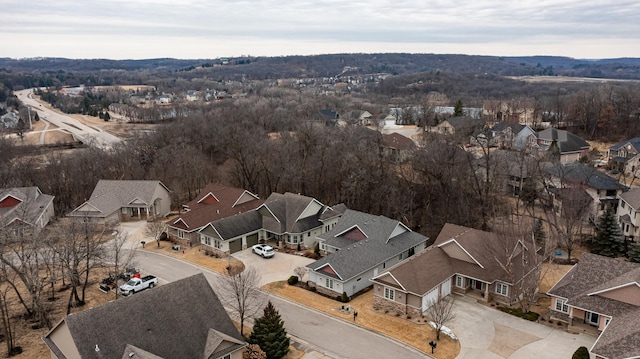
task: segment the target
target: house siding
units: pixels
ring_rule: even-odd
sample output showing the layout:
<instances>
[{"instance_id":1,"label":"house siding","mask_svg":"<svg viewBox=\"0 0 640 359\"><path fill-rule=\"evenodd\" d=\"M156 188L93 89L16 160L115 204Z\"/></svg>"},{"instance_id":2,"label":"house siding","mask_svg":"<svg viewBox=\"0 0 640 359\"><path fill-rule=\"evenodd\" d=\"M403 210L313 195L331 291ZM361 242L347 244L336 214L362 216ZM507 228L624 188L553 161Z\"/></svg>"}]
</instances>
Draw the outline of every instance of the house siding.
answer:
<instances>
[{"instance_id":1,"label":"house siding","mask_svg":"<svg viewBox=\"0 0 640 359\"><path fill-rule=\"evenodd\" d=\"M67 359L82 359L76 347L70 332L64 320L60 325L51 332L49 336L52 342L53 341L60 351L64 354ZM51 358L57 358L57 356L51 351Z\"/></svg>"}]
</instances>

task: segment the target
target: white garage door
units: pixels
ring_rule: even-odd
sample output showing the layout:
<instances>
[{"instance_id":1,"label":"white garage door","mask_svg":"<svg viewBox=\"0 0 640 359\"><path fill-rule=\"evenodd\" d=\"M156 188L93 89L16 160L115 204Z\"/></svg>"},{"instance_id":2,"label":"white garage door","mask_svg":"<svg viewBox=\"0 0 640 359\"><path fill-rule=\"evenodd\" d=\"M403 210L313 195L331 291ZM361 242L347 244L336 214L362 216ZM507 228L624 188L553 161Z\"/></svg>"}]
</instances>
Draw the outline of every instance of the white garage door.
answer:
<instances>
[{"instance_id":1,"label":"white garage door","mask_svg":"<svg viewBox=\"0 0 640 359\"><path fill-rule=\"evenodd\" d=\"M452 279L450 278L449 277L442 285L442 296L443 298L450 294L451 292L451 283Z\"/></svg>"},{"instance_id":2,"label":"white garage door","mask_svg":"<svg viewBox=\"0 0 640 359\"><path fill-rule=\"evenodd\" d=\"M422 310L423 312L427 310L431 304L438 300L438 289L437 287L428 292L422 299Z\"/></svg>"}]
</instances>

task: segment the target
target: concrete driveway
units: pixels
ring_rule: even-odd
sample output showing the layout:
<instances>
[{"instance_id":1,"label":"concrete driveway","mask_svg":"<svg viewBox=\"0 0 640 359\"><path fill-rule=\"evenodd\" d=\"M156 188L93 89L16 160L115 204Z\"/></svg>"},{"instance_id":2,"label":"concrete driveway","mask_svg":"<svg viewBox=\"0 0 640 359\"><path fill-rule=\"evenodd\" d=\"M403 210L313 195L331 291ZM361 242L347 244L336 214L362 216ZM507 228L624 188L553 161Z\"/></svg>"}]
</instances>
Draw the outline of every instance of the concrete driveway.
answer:
<instances>
[{"instance_id":1,"label":"concrete driveway","mask_svg":"<svg viewBox=\"0 0 640 359\"><path fill-rule=\"evenodd\" d=\"M248 267L255 267L262 274L261 285L277 281L286 280L292 275L295 275L293 270L297 267L304 267L308 264L313 262L314 260L302 256L289 254L278 252L271 258L263 258L254 253L249 249L234 253L232 257L241 261ZM307 279L305 274L305 278L300 280Z\"/></svg>"},{"instance_id":2,"label":"concrete driveway","mask_svg":"<svg viewBox=\"0 0 640 359\"><path fill-rule=\"evenodd\" d=\"M596 338L583 334L572 334L544 325L524 320L474 302L466 297L456 296L455 311L457 315L449 326L460 339L461 351L457 358L468 359L498 359L502 358L525 359L545 359L570 358L580 346L591 348Z\"/></svg>"}]
</instances>

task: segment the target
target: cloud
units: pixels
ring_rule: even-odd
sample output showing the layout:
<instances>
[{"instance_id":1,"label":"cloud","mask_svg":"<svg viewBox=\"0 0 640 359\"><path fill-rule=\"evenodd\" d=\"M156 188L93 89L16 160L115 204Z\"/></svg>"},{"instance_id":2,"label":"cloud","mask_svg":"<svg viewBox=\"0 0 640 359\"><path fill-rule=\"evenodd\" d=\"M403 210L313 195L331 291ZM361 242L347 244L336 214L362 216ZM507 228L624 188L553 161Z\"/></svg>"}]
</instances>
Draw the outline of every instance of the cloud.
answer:
<instances>
[{"instance_id":1,"label":"cloud","mask_svg":"<svg viewBox=\"0 0 640 359\"><path fill-rule=\"evenodd\" d=\"M144 46L140 48L140 38L144 40L150 54L158 51L155 44L164 44L166 56L178 57L186 51L185 44L196 46L188 53L196 53L198 44L207 43L229 44L229 52L264 54L278 49L263 47L260 43L280 44L283 55L295 50L305 53L321 49L331 52L343 52L350 44L364 52L390 51L384 49L405 49L398 51L416 52L423 48L480 49L512 48L514 56L541 50L541 54L559 55L550 51L562 50L564 55L578 56L587 52L593 58L617 56L640 56L640 26L635 18L640 12L640 2L621 0L614 3L609 1L543 0L500 1L494 0L459 1L423 0L322 1L312 0L289 1L279 0L218 0L214 1L196 0L95 0L90 2L33 0L27 1L5 0L0 23L1 45L6 56L49 56L53 53L73 53L83 57L97 57L100 45L97 40L117 48L133 48L144 57ZM227 56L220 46L215 54L202 50L200 57ZM55 44L41 43L43 38L55 38ZM113 57L121 58L127 54L111 52ZM13 41L20 37L28 42ZM49 53L40 53L45 47Z\"/></svg>"}]
</instances>

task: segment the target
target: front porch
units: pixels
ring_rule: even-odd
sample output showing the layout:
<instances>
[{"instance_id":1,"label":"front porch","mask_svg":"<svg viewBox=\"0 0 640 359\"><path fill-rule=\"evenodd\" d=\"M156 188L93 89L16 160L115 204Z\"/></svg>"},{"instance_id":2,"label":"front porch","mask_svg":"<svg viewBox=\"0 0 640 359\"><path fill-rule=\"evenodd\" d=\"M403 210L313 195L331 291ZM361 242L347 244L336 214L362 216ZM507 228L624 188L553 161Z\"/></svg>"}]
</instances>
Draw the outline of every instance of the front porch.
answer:
<instances>
[{"instance_id":1,"label":"front porch","mask_svg":"<svg viewBox=\"0 0 640 359\"><path fill-rule=\"evenodd\" d=\"M582 320L578 318L573 318L572 324L567 326L567 330L569 333L576 334L583 333L597 338L601 333L596 326L586 323Z\"/></svg>"}]
</instances>

